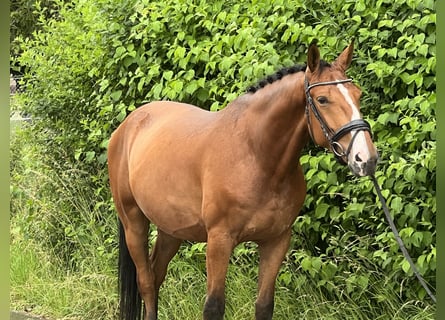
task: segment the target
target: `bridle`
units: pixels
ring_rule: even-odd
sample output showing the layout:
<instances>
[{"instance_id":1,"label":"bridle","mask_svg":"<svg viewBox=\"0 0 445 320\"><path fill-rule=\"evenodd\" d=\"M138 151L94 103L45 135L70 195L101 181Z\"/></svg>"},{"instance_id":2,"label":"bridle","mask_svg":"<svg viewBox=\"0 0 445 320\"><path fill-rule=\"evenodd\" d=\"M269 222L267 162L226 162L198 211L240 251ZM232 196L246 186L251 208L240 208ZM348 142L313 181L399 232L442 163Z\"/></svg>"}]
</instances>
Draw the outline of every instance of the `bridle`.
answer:
<instances>
[{"instance_id":1,"label":"bridle","mask_svg":"<svg viewBox=\"0 0 445 320\"><path fill-rule=\"evenodd\" d=\"M336 131L331 129L315 105L309 91L315 87L320 86L341 84L343 83L352 82L352 79L347 79L323 82L317 82L310 85L305 74L304 85L307 104L306 102L305 114L307 118L310 136L315 143L310 116L310 109L314 114L314 115L319 122L322 130L335 156L340 163L345 164L347 163L347 159L351 150L356 137L359 132L364 130L371 133L371 129L369 123L362 119L357 119L353 120L341 127ZM339 142L340 139L348 133L354 131L355 132L346 150L343 147Z\"/></svg>"}]
</instances>

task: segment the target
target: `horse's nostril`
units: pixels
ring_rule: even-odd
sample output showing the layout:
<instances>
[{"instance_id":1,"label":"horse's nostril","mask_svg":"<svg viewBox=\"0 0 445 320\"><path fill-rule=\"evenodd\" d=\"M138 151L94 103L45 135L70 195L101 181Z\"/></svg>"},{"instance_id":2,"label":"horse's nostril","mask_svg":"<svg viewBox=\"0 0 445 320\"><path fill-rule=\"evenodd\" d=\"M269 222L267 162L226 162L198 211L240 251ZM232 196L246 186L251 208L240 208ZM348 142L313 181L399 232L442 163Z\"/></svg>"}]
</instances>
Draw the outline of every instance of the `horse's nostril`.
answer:
<instances>
[{"instance_id":1,"label":"horse's nostril","mask_svg":"<svg viewBox=\"0 0 445 320\"><path fill-rule=\"evenodd\" d=\"M355 156L355 160L358 162L362 162L362 160L359 155L359 154L358 152Z\"/></svg>"},{"instance_id":2,"label":"horse's nostril","mask_svg":"<svg viewBox=\"0 0 445 320\"><path fill-rule=\"evenodd\" d=\"M366 163L365 168L366 175L373 175L375 173L377 161L377 158L372 158Z\"/></svg>"}]
</instances>

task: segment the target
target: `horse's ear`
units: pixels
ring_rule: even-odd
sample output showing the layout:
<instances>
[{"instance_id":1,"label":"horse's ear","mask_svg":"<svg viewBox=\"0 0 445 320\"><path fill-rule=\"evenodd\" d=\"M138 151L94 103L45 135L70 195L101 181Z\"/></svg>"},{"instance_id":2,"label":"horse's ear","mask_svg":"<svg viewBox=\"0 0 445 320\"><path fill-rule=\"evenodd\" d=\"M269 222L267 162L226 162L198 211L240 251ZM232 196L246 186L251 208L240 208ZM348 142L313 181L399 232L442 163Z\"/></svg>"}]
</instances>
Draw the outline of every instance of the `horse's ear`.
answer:
<instances>
[{"instance_id":1,"label":"horse's ear","mask_svg":"<svg viewBox=\"0 0 445 320\"><path fill-rule=\"evenodd\" d=\"M317 46L317 39L314 39L311 43L308 49L307 60L307 65L311 73L315 73L318 69L320 64L320 54L319 50Z\"/></svg>"},{"instance_id":2,"label":"horse's ear","mask_svg":"<svg viewBox=\"0 0 445 320\"><path fill-rule=\"evenodd\" d=\"M344 49L343 51L337 58L333 63L332 66L339 69L344 72L347 70L351 63L353 55L354 45L354 40L353 38L349 46Z\"/></svg>"}]
</instances>

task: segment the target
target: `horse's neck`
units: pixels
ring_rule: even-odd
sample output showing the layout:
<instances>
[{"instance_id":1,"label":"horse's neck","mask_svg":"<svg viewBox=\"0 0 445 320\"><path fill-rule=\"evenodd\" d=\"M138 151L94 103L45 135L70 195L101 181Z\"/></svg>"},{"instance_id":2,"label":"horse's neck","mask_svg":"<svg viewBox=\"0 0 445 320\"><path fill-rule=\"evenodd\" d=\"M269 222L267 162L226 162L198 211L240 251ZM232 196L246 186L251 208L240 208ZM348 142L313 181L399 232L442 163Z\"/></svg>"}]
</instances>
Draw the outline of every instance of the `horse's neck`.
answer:
<instances>
[{"instance_id":1,"label":"horse's neck","mask_svg":"<svg viewBox=\"0 0 445 320\"><path fill-rule=\"evenodd\" d=\"M296 73L274 82L259 90L254 94L248 94L245 98L246 106L244 110L244 116L245 124L248 128L249 139L252 149L257 155L257 157L262 163L263 168L277 174L286 174L286 170L291 170L297 166L299 156L309 137L304 111L305 100L304 95L303 73Z\"/></svg>"}]
</instances>

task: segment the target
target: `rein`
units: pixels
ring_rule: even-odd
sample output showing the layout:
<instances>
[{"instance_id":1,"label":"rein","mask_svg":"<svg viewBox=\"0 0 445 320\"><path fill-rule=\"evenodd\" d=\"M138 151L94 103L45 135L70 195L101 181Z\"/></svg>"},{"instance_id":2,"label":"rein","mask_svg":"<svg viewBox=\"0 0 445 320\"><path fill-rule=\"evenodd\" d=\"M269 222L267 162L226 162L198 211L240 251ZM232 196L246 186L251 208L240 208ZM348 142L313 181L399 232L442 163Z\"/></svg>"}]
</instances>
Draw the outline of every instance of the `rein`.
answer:
<instances>
[{"instance_id":1,"label":"rein","mask_svg":"<svg viewBox=\"0 0 445 320\"><path fill-rule=\"evenodd\" d=\"M323 82L317 82L310 85L305 75L304 83L306 99L307 101L305 111L308 123L309 131L312 140L315 141L313 136L311 120L309 112L312 111L319 122L322 130L335 156L340 163L345 164L350 152L355 139L359 131L365 130L371 133L371 129L369 123L362 119L356 119L351 121L335 131L331 129L323 117L314 103L310 93L311 89L318 86L335 85L350 82L352 82L352 79L348 79ZM355 131L351 140L346 150L346 152L339 141L343 136L352 131Z\"/></svg>"},{"instance_id":2,"label":"rein","mask_svg":"<svg viewBox=\"0 0 445 320\"><path fill-rule=\"evenodd\" d=\"M397 242L406 260L409 262L410 266L420 283L434 303L436 303L436 298L427 285L423 278L420 274L408 252L402 240L394 223L392 219L388 208L385 200L383 196L375 175L371 175L370 177L373 183L385 214L387 222L389 224Z\"/></svg>"}]
</instances>

